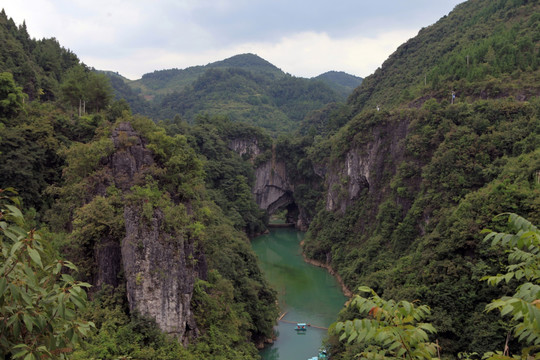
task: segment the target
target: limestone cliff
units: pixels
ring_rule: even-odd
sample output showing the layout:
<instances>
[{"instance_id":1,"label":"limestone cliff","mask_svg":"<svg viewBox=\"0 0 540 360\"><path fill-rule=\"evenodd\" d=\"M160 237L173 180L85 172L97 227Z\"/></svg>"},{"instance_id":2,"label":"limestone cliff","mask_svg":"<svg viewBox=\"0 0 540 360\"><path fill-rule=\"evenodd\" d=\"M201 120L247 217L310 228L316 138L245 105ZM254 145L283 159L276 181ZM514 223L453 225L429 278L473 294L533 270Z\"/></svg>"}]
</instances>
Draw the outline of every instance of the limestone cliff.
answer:
<instances>
[{"instance_id":1,"label":"limestone cliff","mask_svg":"<svg viewBox=\"0 0 540 360\"><path fill-rule=\"evenodd\" d=\"M385 197L388 190L388 179L395 174L397 165L403 160L404 148L404 140L407 134L408 121L403 120L396 123L376 125L369 130L368 139L352 147L346 153L342 161L329 164L325 170L326 206L326 211L337 211L344 213L346 209L364 193L375 199L375 204Z\"/></svg>"},{"instance_id":2,"label":"limestone cliff","mask_svg":"<svg viewBox=\"0 0 540 360\"><path fill-rule=\"evenodd\" d=\"M286 170L285 164L280 161L276 161L275 152L272 150L272 158L258 165L255 169L255 183L252 190L256 202L261 209L265 210L271 215L280 208L294 202L292 195L294 188L289 179ZM229 148L245 158L247 158L253 162L256 156L262 153L258 146L258 142L256 138L243 138L241 139L234 139L229 142Z\"/></svg>"},{"instance_id":3,"label":"limestone cliff","mask_svg":"<svg viewBox=\"0 0 540 360\"><path fill-rule=\"evenodd\" d=\"M266 162L259 166L255 171L256 178L253 190L255 197L255 199L260 208L267 210L269 214L272 214L280 208L294 201L292 195L294 188L289 182L286 171L285 164L282 162L276 162L275 159Z\"/></svg>"},{"instance_id":4,"label":"limestone cliff","mask_svg":"<svg viewBox=\"0 0 540 360\"><path fill-rule=\"evenodd\" d=\"M180 339L185 343L191 338L196 337L198 330L190 306L195 280L199 275L200 265L204 263L204 257L200 254L194 254L194 245L178 236L173 236L162 231L163 213L157 208L150 224L142 219L138 209L127 206L124 213L126 230L126 236L122 241L122 262L124 269L126 281L127 295L131 311L135 311L155 319L161 330Z\"/></svg>"},{"instance_id":5,"label":"limestone cliff","mask_svg":"<svg viewBox=\"0 0 540 360\"><path fill-rule=\"evenodd\" d=\"M294 197L296 182L291 179L291 174L288 173L285 162L281 160L274 147L271 153L271 158L265 161L258 163L255 168L255 181L253 185L252 192L257 205L264 210L270 215L281 209L287 209L287 222L294 223L297 228L303 231L307 230L310 220L306 210L297 204ZM249 159L252 163L256 163L255 158L262 153L258 145L256 138L250 139L236 139L229 142L229 148L245 158Z\"/></svg>"},{"instance_id":6,"label":"limestone cliff","mask_svg":"<svg viewBox=\"0 0 540 360\"><path fill-rule=\"evenodd\" d=\"M239 154L240 156L250 158L248 159L253 159L261 153L258 142L258 138L243 138L241 139L234 139L229 142L228 147L232 150Z\"/></svg>"},{"instance_id":7,"label":"limestone cliff","mask_svg":"<svg viewBox=\"0 0 540 360\"><path fill-rule=\"evenodd\" d=\"M124 239L104 238L94 249L95 262L97 266L94 285L108 284L117 287L122 273L126 283L127 294L130 310L155 319L161 330L175 336L185 343L199 333L190 306L194 284L196 277L205 278L206 264L204 256L196 250L193 243L176 234L165 232L162 225L163 215L160 209L155 209L152 220L145 219L137 205L124 205L123 215L125 226L125 235ZM137 134L129 123L122 123L111 133L114 149L113 154L102 160L105 175L103 182L95 185L96 195L105 195L104 189L112 185L121 190L124 196L129 195L131 186L144 184L146 174L156 167L151 151L146 148L144 139Z\"/></svg>"}]
</instances>

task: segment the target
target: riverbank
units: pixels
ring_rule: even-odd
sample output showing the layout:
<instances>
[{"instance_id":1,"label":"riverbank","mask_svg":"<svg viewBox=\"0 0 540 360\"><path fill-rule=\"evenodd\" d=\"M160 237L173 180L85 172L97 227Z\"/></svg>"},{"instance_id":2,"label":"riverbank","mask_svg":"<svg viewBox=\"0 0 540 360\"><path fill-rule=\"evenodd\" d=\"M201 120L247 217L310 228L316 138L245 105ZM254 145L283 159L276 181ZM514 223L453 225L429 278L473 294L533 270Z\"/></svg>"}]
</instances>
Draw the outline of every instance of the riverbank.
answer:
<instances>
[{"instance_id":1,"label":"riverbank","mask_svg":"<svg viewBox=\"0 0 540 360\"><path fill-rule=\"evenodd\" d=\"M339 274L328 264L315 260L308 258L302 250L302 256L305 262L315 266L320 267L325 269L333 276L334 276L341 287L343 293L348 299L352 298L353 294L353 292L347 287ZM303 241L301 241L300 245L302 249L303 247Z\"/></svg>"}]
</instances>

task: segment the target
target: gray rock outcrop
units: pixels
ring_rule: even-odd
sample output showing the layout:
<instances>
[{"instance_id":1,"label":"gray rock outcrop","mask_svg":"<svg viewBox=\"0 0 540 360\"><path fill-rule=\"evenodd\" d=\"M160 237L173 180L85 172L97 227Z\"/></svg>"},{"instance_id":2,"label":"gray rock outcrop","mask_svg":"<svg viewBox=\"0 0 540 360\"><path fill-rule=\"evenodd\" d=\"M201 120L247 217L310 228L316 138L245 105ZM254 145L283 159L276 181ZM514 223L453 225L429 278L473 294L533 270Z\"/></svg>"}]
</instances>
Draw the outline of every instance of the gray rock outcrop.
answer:
<instances>
[{"instance_id":1,"label":"gray rock outcrop","mask_svg":"<svg viewBox=\"0 0 540 360\"><path fill-rule=\"evenodd\" d=\"M93 283L99 288L105 283L117 288L120 275L122 271L126 282L127 295L130 310L154 319L161 330L175 336L186 344L189 339L197 336L198 332L191 306L194 285L196 278L206 278L206 262L203 254L197 251L192 243L181 236L165 232L162 225L164 217L160 209L155 209L151 221L144 219L141 211L134 205L125 205L124 210L125 235L124 239L104 238L94 249L95 263L97 267ZM95 186L100 195L104 196L106 187L114 184L125 195L129 193L131 187L136 184L143 185L149 170L156 166L151 151L147 149L144 139L139 136L129 123L122 123L111 133L115 152L101 162L104 167L103 183Z\"/></svg>"},{"instance_id":2,"label":"gray rock outcrop","mask_svg":"<svg viewBox=\"0 0 540 360\"><path fill-rule=\"evenodd\" d=\"M320 173L326 173L326 211L338 211L342 213L364 193L381 198L385 197L385 192L382 186L382 177L396 172L395 164L400 163L404 153L403 140L406 136L408 127L408 121L401 121L396 123L378 126L374 127L371 132L371 140L365 142L360 146L353 147L345 154L344 161L330 164L325 171L319 169ZM388 159L395 159L390 163Z\"/></svg>"},{"instance_id":3,"label":"gray rock outcrop","mask_svg":"<svg viewBox=\"0 0 540 360\"><path fill-rule=\"evenodd\" d=\"M122 241L122 261L126 279L127 296L131 312L135 311L155 319L161 330L180 339L185 343L191 338L196 337L198 332L192 311L190 306L195 280L199 276L197 264L202 261L201 256L195 256L192 244L180 237L161 232L163 215L158 208L155 212L150 224L141 218L140 211L127 205L124 212L126 231L126 236Z\"/></svg>"}]
</instances>

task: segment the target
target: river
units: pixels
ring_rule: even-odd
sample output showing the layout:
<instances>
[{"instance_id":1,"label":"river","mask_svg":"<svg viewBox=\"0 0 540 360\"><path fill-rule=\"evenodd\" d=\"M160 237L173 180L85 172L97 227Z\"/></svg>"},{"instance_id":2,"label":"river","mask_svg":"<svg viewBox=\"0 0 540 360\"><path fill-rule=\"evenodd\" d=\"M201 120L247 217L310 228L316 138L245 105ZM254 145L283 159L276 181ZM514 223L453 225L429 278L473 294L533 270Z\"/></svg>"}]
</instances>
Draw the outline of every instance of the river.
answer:
<instances>
[{"instance_id":1,"label":"river","mask_svg":"<svg viewBox=\"0 0 540 360\"><path fill-rule=\"evenodd\" d=\"M287 314L282 318L286 321L308 323L315 326L327 328L334 321L347 299L343 294L340 287L335 278L324 269L305 263L301 255L300 242L305 234L290 228L277 228L271 230L269 234L259 236L252 241L252 246L260 261L260 265L268 281L278 292L278 296L281 312ZM271 345L259 352L264 360L302 360L317 356L322 340L326 335L326 330L310 327L303 333L294 331L295 324L279 321L277 327L278 339Z\"/></svg>"}]
</instances>

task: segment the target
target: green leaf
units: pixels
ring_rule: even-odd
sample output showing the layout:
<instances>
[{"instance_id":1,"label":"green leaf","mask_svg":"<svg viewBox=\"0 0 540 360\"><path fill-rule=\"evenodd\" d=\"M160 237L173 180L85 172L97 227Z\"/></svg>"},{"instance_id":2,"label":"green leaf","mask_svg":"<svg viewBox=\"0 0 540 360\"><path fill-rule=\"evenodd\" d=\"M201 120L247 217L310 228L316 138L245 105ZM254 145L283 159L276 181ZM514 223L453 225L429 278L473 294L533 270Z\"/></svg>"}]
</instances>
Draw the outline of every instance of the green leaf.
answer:
<instances>
[{"instance_id":1,"label":"green leaf","mask_svg":"<svg viewBox=\"0 0 540 360\"><path fill-rule=\"evenodd\" d=\"M32 332L33 328L33 323L31 317L27 314L23 314L23 321L26 327L29 332Z\"/></svg>"},{"instance_id":2,"label":"green leaf","mask_svg":"<svg viewBox=\"0 0 540 360\"><path fill-rule=\"evenodd\" d=\"M373 293L374 295L374 291L369 287L365 286L361 286L357 289L361 292L369 293Z\"/></svg>"},{"instance_id":3,"label":"green leaf","mask_svg":"<svg viewBox=\"0 0 540 360\"><path fill-rule=\"evenodd\" d=\"M21 241L18 241L14 243L10 251L10 255L12 256L25 244Z\"/></svg>"},{"instance_id":4,"label":"green leaf","mask_svg":"<svg viewBox=\"0 0 540 360\"><path fill-rule=\"evenodd\" d=\"M28 353L28 350L26 349L24 349L12 355L12 358L15 359L20 358L24 356Z\"/></svg>"},{"instance_id":5,"label":"green leaf","mask_svg":"<svg viewBox=\"0 0 540 360\"><path fill-rule=\"evenodd\" d=\"M437 332L435 328L432 324L427 323L423 323L419 325L420 328L426 330L426 331L431 333L435 333Z\"/></svg>"},{"instance_id":6,"label":"green leaf","mask_svg":"<svg viewBox=\"0 0 540 360\"><path fill-rule=\"evenodd\" d=\"M508 304L501 309L501 316L508 314L514 310L514 307L512 305Z\"/></svg>"},{"instance_id":7,"label":"green leaf","mask_svg":"<svg viewBox=\"0 0 540 360\"><path fill-rule=\"evenodd\" d=\"M22 299L27 305L32 306L33 304L31 297L28 294L25 290L24 288L20 290L20 295Z\"/></svg>"},{"instance_id":8,"label":"green leaf","mask_svg":"<svg viewBox=\"0 0 540 360\"><path fill-rule=\"evenodd\" d=\"M6 289L7 285L7 281L5 277L1 277L0 280L0 298L2 298Z\"/></svg>"},{"instance_id":9,"label":"green leaf","mask_svg":"<svg viewBox=\"0 0 540 360\"><path fill-rule=\"evenodd\" d=\"M14 218L22 219L24 218L22 212L16 207L12 205L6 204L5 206L11 211L10 215L16 217Z\"/></svg>"},{"instance_id":10,"label":"green leaf","mask_svg":"<svg viewBox=\"0 0 540 360\"><path fill-rule=\"evenodd\" d=\"M41 259L41 258L37 250L34 249L29 246L27 246L27 250L33 262L37 264L41 268L43 269L43 265Z\"/></svg>"}]
</instances>

